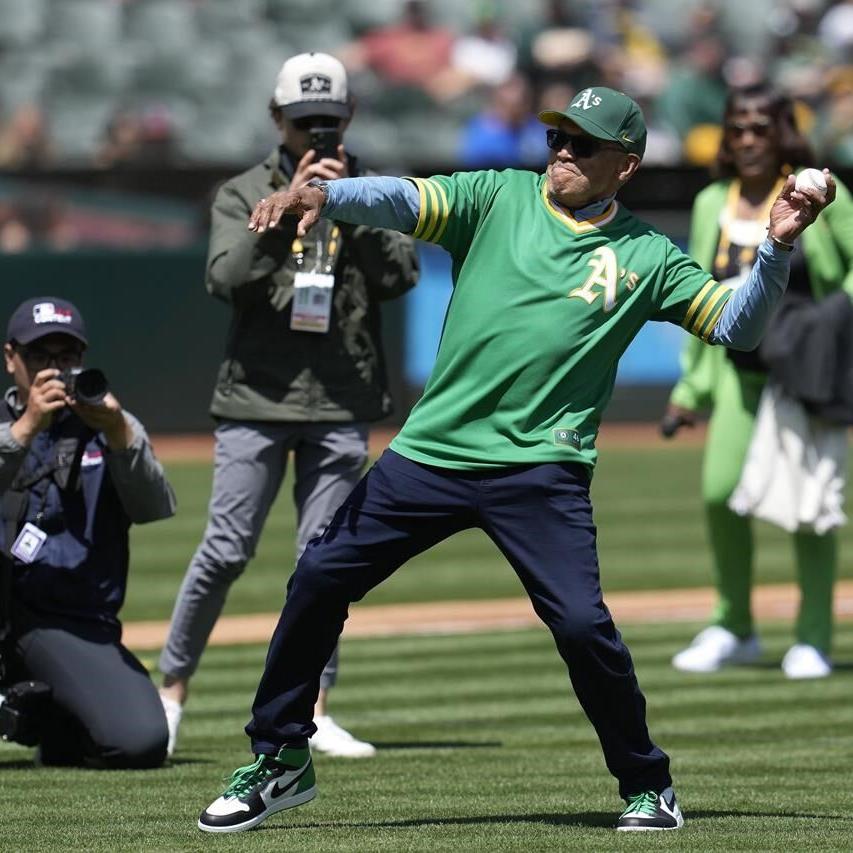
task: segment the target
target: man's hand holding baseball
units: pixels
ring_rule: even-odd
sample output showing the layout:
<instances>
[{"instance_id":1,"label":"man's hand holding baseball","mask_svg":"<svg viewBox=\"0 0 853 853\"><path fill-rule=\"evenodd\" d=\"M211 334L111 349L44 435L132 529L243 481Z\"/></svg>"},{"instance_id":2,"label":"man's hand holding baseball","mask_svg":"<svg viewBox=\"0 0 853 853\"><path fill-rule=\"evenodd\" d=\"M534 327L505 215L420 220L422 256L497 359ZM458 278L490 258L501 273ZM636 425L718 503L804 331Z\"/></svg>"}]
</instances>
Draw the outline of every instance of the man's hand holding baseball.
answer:
<instances>
[{"instance_id":1,"label":"man's hand holding baseball","mask_svg":"<svg viewBox=\"0 0 853 853\"><path fill-rule=\"evenodd\" d=\"M815 188L796 190L796 179L793 174L788 176L784 185L770 211L770 223L768 231L770 238L785 244L791 244L809 225L815 221L820 212L834 200L836 193L836 185L829 171L825 168L823 172L827 187L825 195Z\"/></svg>"},{"instance_id":2,"label":"man's hand holding baseball","mask_svg":"<svg viewBox=\"0 0 853 853\"><path fill-rule=\"evenodd\" d=\"M304 186L294 190L278 191L259 201L255 207L249 221L248 227L250 231L261 233L278 226L283 215L288 214L300 217L297 227L297 235L302 238L317 221L326 199L326 193L318 186Z\"/></svg>"}]
</instances>

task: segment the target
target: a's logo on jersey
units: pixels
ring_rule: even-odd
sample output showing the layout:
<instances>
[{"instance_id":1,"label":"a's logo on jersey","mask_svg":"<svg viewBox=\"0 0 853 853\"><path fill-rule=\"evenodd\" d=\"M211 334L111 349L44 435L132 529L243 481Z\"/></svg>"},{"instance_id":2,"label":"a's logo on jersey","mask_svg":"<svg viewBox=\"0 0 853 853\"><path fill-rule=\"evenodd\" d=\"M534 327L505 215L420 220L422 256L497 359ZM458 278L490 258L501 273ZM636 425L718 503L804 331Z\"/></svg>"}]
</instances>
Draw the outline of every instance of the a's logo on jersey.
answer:
<instances>
[{"instance_id":1,"label":"a's logo on jersey","mask_svg":"<svg viewBox=\"0 0 853 853\"><path fill-rule=\"evenodd\" d=\"M592 89L589 88L582 91L576 100L571 104L571 108L579 107L585 110L600 105L602 100L600 96L592 94Z\"/></svg>"},{"instance_id":2,"label":"a's logo on jersey","mask_svg":"<svg viewBox=\"0 0 853 853\"><path fill-rule=\"evenodd\" d=\"M563 445L573 447L580 450L581 446L581 439L579 434L576 430L568 428L555 428L552 433L553 439L555 445Z\"/></svg>"},{"instance_id":3,"label":"a's logo on jersey","mask_svg":"<svg viewBox=\"0 0 853 853\"><path fill-rule=\"evenodd\" d=\"M624 279L627 290L633 291L639 282L639 276L634 272L619 267L615 253L610 247L602 246L595 250L592 257L588 261L588 265L593 269L582 286L571 291L567 297L578 297L584 299L588 304L592 305L600 295L604 294L603 309L605 313L609 312L616 306L618 283Z\"/></svg>"}]
</instances>

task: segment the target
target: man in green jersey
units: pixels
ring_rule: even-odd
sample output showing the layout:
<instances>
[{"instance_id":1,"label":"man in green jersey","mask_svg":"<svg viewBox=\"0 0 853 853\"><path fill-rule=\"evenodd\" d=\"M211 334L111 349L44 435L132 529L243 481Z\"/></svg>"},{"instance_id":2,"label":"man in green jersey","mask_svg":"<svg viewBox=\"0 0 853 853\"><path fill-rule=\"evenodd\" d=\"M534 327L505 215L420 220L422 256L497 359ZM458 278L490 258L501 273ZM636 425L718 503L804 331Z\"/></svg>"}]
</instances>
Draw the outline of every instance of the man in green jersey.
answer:
<instances>
[{"instance_id":1,"label":"man in green jersey","mask_svg":"<svg viewBox=\"0 0 853 853\"><path fill-rule=\"evenodd\" d=\"M786 284L792 242L835 195L829 175L827 195L796 191L791 177L774 203L768 236L747 282L737 292L713 279L662 235L633 217L614 197L639 167L647 135L639 106L622 93L596 86L579 93L565 110L540 113L551 153L545 176L523 171L477 172L420 179L370 178L346 179L271 195L256 206L248 228L260 232L276 228L285 213L300 216L296 232L303 235L319 218L392 227L443 246L451 255L454 286L433 374L401 432L340 508L323 535L311 542L296 567L247 727L257 761L236 771L224 793L202 812L197 826L205 831L230 832L253 828L275 812L309 801L316 791L308 744L321 671L343 627L349 607L409 559L459 530L481 527L513 566L567 665L573 687L600 740L606 763L628 805L616 824L621 831L677 829L684 823L671 786L668 756L650 740L644 705L629 653L602 599L589 488L600 416L611 394L619 358L646 320L670 320L709 342L751 350Z\"/></svg>"}]
</instances>

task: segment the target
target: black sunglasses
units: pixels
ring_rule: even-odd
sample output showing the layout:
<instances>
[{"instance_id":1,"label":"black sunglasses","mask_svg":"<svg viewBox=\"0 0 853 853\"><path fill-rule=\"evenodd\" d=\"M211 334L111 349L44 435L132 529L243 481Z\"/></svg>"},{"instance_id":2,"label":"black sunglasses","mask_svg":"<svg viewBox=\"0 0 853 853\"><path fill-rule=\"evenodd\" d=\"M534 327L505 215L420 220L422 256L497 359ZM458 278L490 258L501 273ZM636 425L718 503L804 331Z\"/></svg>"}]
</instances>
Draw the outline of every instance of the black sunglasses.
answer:
<instances>
[{"instance_id":1,"label":"black sunglasses","mask_svg":"<svg viewBox=\"0 0 853 853\"><path fill-rule=\"evenodd\" d=\"M582 159L592 157L604 150L613 150L625 153L622 148L614 145L610 145L591 136L578 134L571 134L556 128L551 128L546 131L546 144L550 150L559 151L564 148L568 149L574 157Z\"/></svg>"},{"instance_id":2,"label":"black sunglasses","mask_svg":"<svg viewBox=\"0 0 853 853\"><path fill-rule=\"evenodd\" d=\"M741 137L750 130L755 137L762 138L766 138L770 133L772 129L772 124L770 120L760 122L753 122L749 123L739 122L730 122L727 127L727 130L732 136Z\"/></svg>"},{"instance_id":3,"label":"black sunglasses","mask_svg":"<svg viewBox=\"0 0 853 853\"><path fill-rule=\"evenodd\" d=\"M338 117L323 115L311 116L293 119L292 123L295 128L302 131L307 131L318 128L327 128L336 129L340 128L341 121Z\"/></svg>"}]
</instances>

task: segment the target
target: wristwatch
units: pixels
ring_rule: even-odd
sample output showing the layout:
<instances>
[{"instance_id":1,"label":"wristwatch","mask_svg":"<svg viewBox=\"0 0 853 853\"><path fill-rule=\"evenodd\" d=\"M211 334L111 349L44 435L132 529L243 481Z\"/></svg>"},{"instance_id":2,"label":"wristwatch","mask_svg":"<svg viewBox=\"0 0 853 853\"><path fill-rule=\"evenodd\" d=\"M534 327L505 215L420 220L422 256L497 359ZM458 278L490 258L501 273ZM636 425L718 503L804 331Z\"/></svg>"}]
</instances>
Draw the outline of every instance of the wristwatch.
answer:
<instances>
[{"instance_id":1,"label":"wristwatch","mask_svg":"<svg viewBox=\"0 0 853 853\"><path fill-rule=\"evenodd\" d=\"M323 207L328 200L329 196L328 184L327 182L315 177L310 180L305 186L309 186L318 188L324 193L324 200Z\"/></svg>"}]
</instances>

